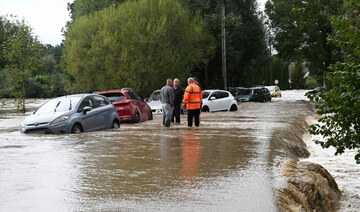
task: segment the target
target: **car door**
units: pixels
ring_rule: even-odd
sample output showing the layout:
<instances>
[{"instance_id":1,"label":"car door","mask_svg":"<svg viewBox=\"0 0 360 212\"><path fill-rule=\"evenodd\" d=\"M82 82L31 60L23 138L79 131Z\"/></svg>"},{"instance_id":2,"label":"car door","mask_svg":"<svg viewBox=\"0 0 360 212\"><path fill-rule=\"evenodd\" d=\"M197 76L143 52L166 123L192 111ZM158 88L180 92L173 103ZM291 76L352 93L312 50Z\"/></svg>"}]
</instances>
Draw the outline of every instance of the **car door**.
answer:
<instances>
[{"instance_id":1,"label":"car door","mask_svg":"<svg viewBox=\"0 0 360 212\"><path fill-rule=\"evenodd\" d=\"M95 129L97 125L96 115L96 111L92 108L94 108L94 101L92 97L93 96L87 96L82 100L78 109L78 113L81 113L80 118L81 118L84 131L90 131ZM85 107L91 107L92 109L85 114L83 112Z\"/></svg>"},{"instance_id":2,"label":"car door","mask_svg":"<svg viewBox=\"0 0 360 212\"><path fill-rule=\"evenodd\" d=\"M229 97L229 93L224 91L219 91L219 110L228 110L230 107L231 102Z\"/></svg>"},{"instance_id":3,"label":"car door","mask_svg":"<svg viewBox=\"0 0 360 212\"><path fill-rule=\"evenodd\" d=\"M94 130L107 128L111 124L112 120L110 120L111 114L111 109L109 106L109 102L104 97L95 95L93 96L94 104L94 108L93 110L95 114L94 117L96 121L96 125L94 128Z\"/></svg>"},{"instance_id":4,"label":"car door","mask_svg":"<svg viewBox=\"0 0 360 212\"><path fill-rule=\"evenodd\" d=\"M146 107L147 103L142 101L139 95L138 95L133 91L128 91L131 92L131 95L129 95L132 100L133 100L135 105L139 108L140 112L140 120L146 120L147 118L148 112L147 114Z\"/></svg>"},{"instance_id":5,"label":"car door","mask_svg":"<svg viewBox=\"0 0 360 212\"><path fill-rule=\"evenodd\" d=\"M142 120L146 119L146 115L147 115L145 111L145 109L143 105L143 102L142 102L140 97L134 92L132 91L128 91L128 94L131 99L131 102L138 108L140 115L140 120Z\"/></svg>"},{"instance_id":6,"label":"car door","mask_svg":"<svg viewBox=\"0 0 360 212\"><path fill-rule=\"evenodd\" d=\"M215 99L209 101L211 105L211 107L209 106L210 111L217 111L221 110L221 93L218 91L214 91L216 92L213 92L209 98L209 99L213 97L215 97Z\"/></svg>"}]
</instances>

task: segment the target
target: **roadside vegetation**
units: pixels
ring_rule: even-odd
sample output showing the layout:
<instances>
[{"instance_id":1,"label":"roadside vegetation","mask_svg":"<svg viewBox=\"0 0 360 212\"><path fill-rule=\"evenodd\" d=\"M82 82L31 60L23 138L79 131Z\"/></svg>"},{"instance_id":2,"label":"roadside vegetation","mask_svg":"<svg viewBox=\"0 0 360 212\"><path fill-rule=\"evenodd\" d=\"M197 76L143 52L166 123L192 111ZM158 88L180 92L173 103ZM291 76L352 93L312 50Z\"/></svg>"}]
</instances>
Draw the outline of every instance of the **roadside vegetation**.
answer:
<instances>
[{"instance_id":1,"label":"roadside vegetation","mask_svg":"<svg viewBox=\"0 0 360 212\"><path fill-rule=\"evenodd\" d=\"M89 1L85 0L76 0L68 6L71 19L64 32L64 42L57 46L41 44L24 21L11 16L0 16L0 98L12 97L17 99L18 110L25 111L24 97L54 97L70 93L89 92L126 87L132 87L143 97L148 96L152 91L161 87L167 77L178 77L184 83L187 76L197 76L205 88L224 88L221 70L222 64L221 25L223 5L226 12L225 20L226 32L227 75L228 87L240 86L245 87L262 84L271 85L277 78L281 89L295 88L299 89L325 86L328 91L312 97L315 101L324 101L317 109L319 113L324 115L319 125L312 126L310 131L314 134L323 134L328 140L320 145L324 147L334 146L340 155L345 149L360 148L360 136L359 49L359 0L302 1L269 0L266 4L264 13L259 11L255 0L246 1L182 0L140 0L136 1L112 0ZM305 73L303 63L308 64L309 75ZM293 70L289 71L289 63L295 63ZM355 158L360 164L360 151Z\"/></svg>"}]
</instances>

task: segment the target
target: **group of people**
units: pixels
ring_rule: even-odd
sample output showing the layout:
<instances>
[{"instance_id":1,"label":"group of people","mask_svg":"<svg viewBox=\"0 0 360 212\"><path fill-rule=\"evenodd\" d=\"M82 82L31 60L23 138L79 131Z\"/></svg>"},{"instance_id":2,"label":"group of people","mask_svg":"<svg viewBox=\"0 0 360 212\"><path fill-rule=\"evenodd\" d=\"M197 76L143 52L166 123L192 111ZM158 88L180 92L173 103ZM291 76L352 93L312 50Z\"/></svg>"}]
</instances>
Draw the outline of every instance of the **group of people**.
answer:
<instances>
[{"instance_id":1,"label":"group of people","mask_svg":"<svg viewBox=\"0 0 360 212\"><path fill-rule=\"evenodd\" d=\"M185 90L180 86L180 82L177 78L172 81L172 79L166 79L166 85L160 90L160 100L162 104L163 122L163 126L170 127L170 123L176 121L176 123L180 123L181 107L187 108L188 112L188 126L192 127L194 120L195 122L195 126L199 128L200 120L200 113L202 102L202 88L198 85L197 78L191 77L187 79L188 85Z\"/></svg>"}]
</instances>

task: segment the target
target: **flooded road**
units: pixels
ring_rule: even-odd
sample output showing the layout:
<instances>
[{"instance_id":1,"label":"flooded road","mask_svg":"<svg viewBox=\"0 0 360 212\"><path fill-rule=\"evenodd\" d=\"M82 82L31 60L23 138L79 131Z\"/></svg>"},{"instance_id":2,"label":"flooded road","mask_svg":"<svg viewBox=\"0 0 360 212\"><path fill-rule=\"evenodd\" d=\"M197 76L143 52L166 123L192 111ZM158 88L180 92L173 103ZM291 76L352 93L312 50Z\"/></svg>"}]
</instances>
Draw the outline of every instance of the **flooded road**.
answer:
<instances>
[{"instance_id":1,"label":"flooded road","mask_svg":"<svg viewBox=\"0 0 360 212\"><path fill-rule=\"evenodd\" d=\"M182 125L172 125L170 129L166 129L161 126L161 116L154 116L154 120L138 124L122 124L120 129L91 132L78 135L28 135L19 133L19 127L25 116L4 109L0 114L0 211L167 211L278 211L276 190L284 186L285 181L279 173L278 165L288 159L295 159L310 155L301 139L307 128L306 117L313 114L313 105L306 101L288 101L283 93L283 98L266 103L244 103L239 105L239 110L235 112L201 113L201 128L188 128L185 122L187 116L182 116Z\"/></svg>"}]
</instances>

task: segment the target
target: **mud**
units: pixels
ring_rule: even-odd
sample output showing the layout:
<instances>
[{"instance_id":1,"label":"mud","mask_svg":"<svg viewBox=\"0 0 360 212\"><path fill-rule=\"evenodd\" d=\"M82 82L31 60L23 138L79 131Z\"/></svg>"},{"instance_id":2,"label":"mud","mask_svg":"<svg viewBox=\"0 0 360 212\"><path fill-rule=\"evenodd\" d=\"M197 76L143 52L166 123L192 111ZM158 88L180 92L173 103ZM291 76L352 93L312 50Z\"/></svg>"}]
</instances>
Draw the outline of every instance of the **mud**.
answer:
<instances>
[{"instance_id":1,"label":"mud","mask_svg":"<svg viewBox=\"0 0 360 212\"><path fill-rule=\"evenodd\" d=\"M283 175L287 177L287 187L279 190L279 200L278 202L280 211L294 211L292 212L301 211L337 211L339 207L339 202L341 194L335 181L328 171L318 164L307 162L302 162L294 160L289 160L279 166Z\"/></svg>"}]
</instances>

